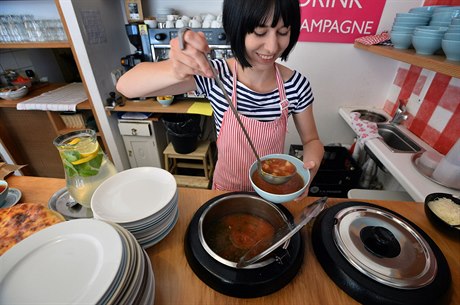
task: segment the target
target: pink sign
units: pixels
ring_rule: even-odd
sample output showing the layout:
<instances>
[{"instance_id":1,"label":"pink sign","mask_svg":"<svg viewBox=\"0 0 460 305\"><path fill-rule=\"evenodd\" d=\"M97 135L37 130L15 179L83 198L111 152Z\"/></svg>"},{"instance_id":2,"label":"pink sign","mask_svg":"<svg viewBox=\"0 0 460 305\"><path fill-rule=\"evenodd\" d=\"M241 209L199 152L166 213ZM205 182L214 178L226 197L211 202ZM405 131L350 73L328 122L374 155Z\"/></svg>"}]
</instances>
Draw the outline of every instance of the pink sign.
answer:
<instances>
[{"instance_id":1,"label":"pink sign","mask_svg":"<svg viewBox=\"0 0 460 305\"><path fill-rule=\"evenodd\" d=\"M301 29L299 41L320 42L353 43L356 38L375 34L380 21L381 16L386 0L300 0L301 14Z\"/></svg>"}]
</instances>

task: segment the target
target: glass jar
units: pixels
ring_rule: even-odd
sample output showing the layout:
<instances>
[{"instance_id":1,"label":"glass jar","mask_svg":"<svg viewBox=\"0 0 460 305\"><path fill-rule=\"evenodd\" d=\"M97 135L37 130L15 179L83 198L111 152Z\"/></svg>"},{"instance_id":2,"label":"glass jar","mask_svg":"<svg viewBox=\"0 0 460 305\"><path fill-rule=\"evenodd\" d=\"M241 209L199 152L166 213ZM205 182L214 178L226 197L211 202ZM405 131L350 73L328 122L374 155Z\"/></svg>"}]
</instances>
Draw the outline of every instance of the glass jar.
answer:
<instances>
[{"instance_id":1,"label":"glass jar","mask_svg":"<svg viewBox=\"0 0 460 305\"><path fill-rule=\"evenodd\" d=\"M98 143L95 131L91 129L85 129L71 132L57 137L53 142L60 154L63 164L65 173L66 185L68 192L77 202L85 207L90 208L92 195L97 187L108 178L117 173L116 168L103 151Z\"/></svg>"}]
</instances>

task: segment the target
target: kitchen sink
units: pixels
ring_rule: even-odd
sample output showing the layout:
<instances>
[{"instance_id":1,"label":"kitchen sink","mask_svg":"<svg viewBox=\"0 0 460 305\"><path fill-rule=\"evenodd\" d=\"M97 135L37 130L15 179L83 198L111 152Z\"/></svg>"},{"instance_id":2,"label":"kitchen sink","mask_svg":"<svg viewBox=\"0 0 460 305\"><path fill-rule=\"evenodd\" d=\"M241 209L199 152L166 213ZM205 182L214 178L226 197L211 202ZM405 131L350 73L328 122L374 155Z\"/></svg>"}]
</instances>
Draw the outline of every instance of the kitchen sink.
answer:
<instances>
[{"instance_id":1,"label":"kitchen sink","mask_svg":"<svg viewBox=\"0 0 460 305\"><path fill-rule=\"evenodd\" d=\"M405 153L414 153L418 152L423 149L413 141L399 129L395 126L390 124L377 124L378 128L378 132L381 137L381 139L392 152Z\"/></svg>"},{"instance_id":2,"label":"kitchen sink","mask_svg":"<svg viewBox=\"0 0 460 305\"><path fill-rule=\"evenodd\" d=\"M352 111L352 112L356 112L360 114L360 119L362 120L366 120L370 122L380 123L387 122L388 120L386 117L381 114L372 111L361 109L357 109Z\"/></svg>"}]
</instances>

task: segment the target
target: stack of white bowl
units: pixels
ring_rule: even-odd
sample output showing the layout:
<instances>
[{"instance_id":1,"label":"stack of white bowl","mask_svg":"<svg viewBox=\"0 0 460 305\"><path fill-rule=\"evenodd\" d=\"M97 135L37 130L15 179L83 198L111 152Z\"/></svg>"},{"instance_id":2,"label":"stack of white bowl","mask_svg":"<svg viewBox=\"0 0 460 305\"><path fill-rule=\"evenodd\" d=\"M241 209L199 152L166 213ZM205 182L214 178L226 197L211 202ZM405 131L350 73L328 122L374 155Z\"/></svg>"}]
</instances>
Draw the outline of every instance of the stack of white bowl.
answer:
<instances>
[{"instance_id":1,"label":"stack of white bowl","mask_svg":"<svg viewBox=\"0 0 460 305\"><path fill-rule=\"evenodd\" d=\"M460 61L460 16L452 19L451 23L447 29L445 33L441 42L442 49L445 54L447 59L453 61Z\"/></svg>"},{"instance_id":2,"label":"stack of white bowl","mask_svg":"<svg viewBox=\"0 0 460 305\"><path fill-rule=\"evenodd\" d=\"M91 206L95 218L110 222L116 223L131 232L143 248L147 248L159 242L172 230L178 219L178 196L177 185L174 176L167 171L160 168L150 167L139 167L120 172L106 180L97 188L92 197Z\"/></svg>"},{"instance_id":3,"label":"stack of white bowl","mask_svg":"<svg viewBox=\"0 0 460 305\"><path fill-rule=\"evenodd\" d=\"M153 270L148 256L129 232L118 225L93 219L77 219L59 223L40 231L21 241L0 257L0 304L82 304L113 305L118 304L149 305L154 303L155 287L155 280Z\"/></svg>"},{"instance_id":4,"label":"stack of white bowl","mask_svg":"<svg viewBox=\"0 0 460 305\"><path fill-rule=\"evenodd\" d=\"M393 44L395 49L407 49L411 47L412 34L416 27L421 26L427 26L431 18L429 13L425 13L417 11L415 12L401 13L397 13L393 23L392 29L390 33L391 40Z\"/></svg>"}]
</instances>

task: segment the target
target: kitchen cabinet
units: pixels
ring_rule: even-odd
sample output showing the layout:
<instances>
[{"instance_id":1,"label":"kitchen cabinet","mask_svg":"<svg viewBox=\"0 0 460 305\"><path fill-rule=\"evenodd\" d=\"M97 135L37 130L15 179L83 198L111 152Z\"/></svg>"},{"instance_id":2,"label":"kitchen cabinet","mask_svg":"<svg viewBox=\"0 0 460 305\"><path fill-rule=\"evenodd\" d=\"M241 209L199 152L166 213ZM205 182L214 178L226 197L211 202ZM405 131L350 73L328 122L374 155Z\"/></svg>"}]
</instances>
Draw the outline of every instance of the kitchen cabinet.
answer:
<instances>
[{"instance_id":1,"label":"kitchen cabinet","mask_svg":"<svg viewBox=\"0 0 460 305\"><path fill-rule=\"evenodd\" d=\"M166 132L162 123L156 118L151 118L147 120L129 120L121 119L118 124L120 132L123 137L131 168L135 167L152 166L162 168L164 163L163 151L165 148L167 143L166 138Z\"/></svg>"},{"instance_id":2,"label":"kitchen cabinet","mask_svg":"<svg viewBox=\"0 0 460 305\"><path fill-rule=\"evenodd\" d=\"M414 49L399 50L390 46L368 45L364 45L360 43L355 43L353 47L363 50L382 56L390 58L410 64L457 78L460 78L460 62L455 62L447 60L445 56L441 55L422 55L416 54Z\"/></svg>"},{"instance_id":3,"label":"kitchen cabinet","mask_svg":"<svg viewBox=\"0 0 460 305\"><path fill-rule=\"evenodd\" d=\"M63 177L64 173L59 155L52 142L56 136L69 132L73 128L68 128L58 112L48 111L42 111L16 110L17 103L60 87L66 84L45 83L31 88L30 93L22 99L11 101L0 101L0 137L16 164L28 164L22 171L27 175L51 177ZM103 133L89 93L82 72L69 32L59 1L53 0L67 36L68 41L28 42L0 43L0 49L36 49L40 48L53 49L70 49L75 61L85 89L88 99L77 106L78 111L94 117L98 131L98 140L110 158L110 153L107 148L106 140Z\"/></svg>"}]
</instances>

